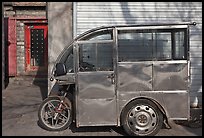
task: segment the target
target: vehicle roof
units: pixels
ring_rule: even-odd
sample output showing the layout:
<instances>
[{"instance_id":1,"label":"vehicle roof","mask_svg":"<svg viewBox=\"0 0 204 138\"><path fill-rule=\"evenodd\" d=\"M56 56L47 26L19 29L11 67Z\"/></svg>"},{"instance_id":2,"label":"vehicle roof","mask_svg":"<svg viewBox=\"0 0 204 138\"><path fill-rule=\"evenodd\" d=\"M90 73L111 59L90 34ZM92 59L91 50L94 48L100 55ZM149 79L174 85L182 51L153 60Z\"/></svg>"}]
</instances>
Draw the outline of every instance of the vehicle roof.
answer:
<instances>
[{"instance_id":1,"label":"vehicle roof","mask_svg":"<svg viewBox=\"0 0 204 138\"><path fill-rule=\"evenodd\" d=\"M116 25L102 26L98 27L88 30L85 32L76 37L74 40L76 40L90 33L98 30L107 29L115 28L128 27L135 27L150 26L167 26L182 25L196 25L196 22L182 22L168 23L164 22L166 23L160 23L144 24L130 24L120 25Z\"/></svg>"}]
</instances>

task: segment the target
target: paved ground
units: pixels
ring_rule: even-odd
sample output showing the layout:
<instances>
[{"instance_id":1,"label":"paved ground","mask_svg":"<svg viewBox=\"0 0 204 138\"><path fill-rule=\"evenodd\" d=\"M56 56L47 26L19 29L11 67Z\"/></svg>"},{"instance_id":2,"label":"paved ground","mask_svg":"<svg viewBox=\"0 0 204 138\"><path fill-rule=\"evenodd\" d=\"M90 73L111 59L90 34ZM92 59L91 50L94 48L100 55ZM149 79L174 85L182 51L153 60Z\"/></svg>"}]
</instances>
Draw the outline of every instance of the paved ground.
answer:
<instances>
[{"instance_id":1,"label":"paved ground","mask_svg":"<svg viewBox=\"0 0 204 138\"><path fill-rule=\"evenodd\" d=\"M2 135L5 136L125 136L126 134L121 127L88 127L76 128L74 124L73 124L66 130L59 132L50 132L43 129L38 125L38 121L37 112L39 106L43 98L47 91L47 87L45 83L33 82L29 80L25 81L14 81L10 82L8 86L2 93ZM160 136L202 136L202 124L197 128L188 127L187 125L183 125L174 123L173 122L172 129L167 129L163 128L157 135Z\"/></svg>"}]
</instances>

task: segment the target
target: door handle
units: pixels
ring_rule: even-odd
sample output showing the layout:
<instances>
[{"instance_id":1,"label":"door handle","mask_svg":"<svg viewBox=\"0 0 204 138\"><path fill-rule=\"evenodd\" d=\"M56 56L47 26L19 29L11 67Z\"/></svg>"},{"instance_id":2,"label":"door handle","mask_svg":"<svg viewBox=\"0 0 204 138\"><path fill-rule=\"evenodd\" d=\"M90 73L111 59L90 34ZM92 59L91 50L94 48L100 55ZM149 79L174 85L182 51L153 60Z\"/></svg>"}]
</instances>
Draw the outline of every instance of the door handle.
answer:
<instances>
[{"instance_id":1,"label":"door handle","mask_svg":"<svg viewBox=\"0 0 204 138\"><path fill-rule=\"evenodd\" d=\"M114 74L113 73L109 75L108 74L107 78L111 79L111 83L114 84L115 83Z\"/></svg>"},{"instance_id":2,"label":"door handle","mask_svg":"<svg viewBox=\"0 0 204 138\"><path fill-rule=\"evenodd\" d=\"M113 73L109 75L108 74L107 78L112 78L110 79L114 78L114 74Z\"/></svg>"}]
</instances>

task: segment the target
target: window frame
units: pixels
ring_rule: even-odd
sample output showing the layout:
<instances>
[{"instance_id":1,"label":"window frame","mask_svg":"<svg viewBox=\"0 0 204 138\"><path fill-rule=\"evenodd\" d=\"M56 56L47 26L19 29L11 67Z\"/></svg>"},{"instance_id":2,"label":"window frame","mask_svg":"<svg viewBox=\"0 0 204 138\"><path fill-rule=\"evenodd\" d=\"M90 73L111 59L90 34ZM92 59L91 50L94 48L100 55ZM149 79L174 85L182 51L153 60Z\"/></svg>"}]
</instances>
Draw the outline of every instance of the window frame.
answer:
<instances>
[{"instance_id":1,"label":"window frame","mask_svg":"<svg viewBox=\"0 0 204 138\"><path fill-rule=\"evenodd\" d=\"M108 29L103 29L97 30L93 32L87 34L82 37L78 40L76 41L79 42L85 42L89 41L90 42L105 41L113 40L113 28L106 28ZM112 33L109 35L111 35L111 39L99 39L93 40L92 38L99 36L101 35L98 35L102 32L104 32L104 34Z\"/></svg>"},{"instance_id":2,"label":"window frame","mask_svg":"<svg viewBox=\"0 0 204 138\"><path fill-rule=\"evenodd\" d=\"M93 45L102 44L106 44L104 43L110 44L110 45L112 48L113 56L111 57L114 57L114 38L113 34L114 34L113 30L114 32L113 28L108 28L110 29L104 29L95 31L90 33L76 41L77 53L77 67L78 72L96 72L100 71L100 72L104 70L98 70L96 66L96 70L90 71L80 71L80 66L79 68L80 62L80 48L79 50L80 45L85 44L95 44ZM111 39L110 40L104 39L105 40L100 39L96 40L93 40L91 39L95 37L89 37L90 36L94 35L95 36L96 36L96 37L101 35L96 35L93 34L100 34L100 32L106 32L106 31L110 33L111 37ZM112 63L112 67L111 71L114 71L114 63ZM86 38L92 38L87 40L86 39Z\"/></svg>"},{"instance_id":3,"label":"window frame","mask_svg":"<svg viewBox=\"0 0 204 138\"><path fill-rule=\"evenodd\" d=\"M171 37L171 58L167 59L163 59L159 58L159 59L154 56L155 54L153 52L156 52L153 49L155 49L155 38L151 39L153 40L152 49L152 57L151 60L140 60L140 59L133 61L119 61L119 53L118 54L118 62L129 62L146 61L159 61L176 60L187 60L189 57L188 58L189 50L188 34L188 26L185 25L185 28L183 24L182 26L168 27L157 26L153 28L148 27L145 29L144 29L141 27L140 26L138 30L138 27L130 28L117 28L117 46L119 52L119 38L118 35L120 35L120 33L124 31L124 32L133 33L152 33L152 37L155 33L167 32L165 33L170 33ZM176 57L176 50L175 52L176 46L176 36L174 35L179 32L183 32L183 36L184 38L183 42L184 50L183 49L184 54L184 58Z\"/></svg>"}]
</instances>

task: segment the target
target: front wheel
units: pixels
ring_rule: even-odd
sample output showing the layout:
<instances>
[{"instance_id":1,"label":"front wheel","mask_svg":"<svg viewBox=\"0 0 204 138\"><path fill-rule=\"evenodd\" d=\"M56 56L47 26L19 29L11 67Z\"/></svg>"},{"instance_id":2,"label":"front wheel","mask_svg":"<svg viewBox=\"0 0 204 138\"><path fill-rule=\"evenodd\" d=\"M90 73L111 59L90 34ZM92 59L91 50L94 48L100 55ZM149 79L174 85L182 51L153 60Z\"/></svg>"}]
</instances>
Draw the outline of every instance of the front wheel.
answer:
<instances>
[{"instance_id":1,"label":"front wheel","mask_svg":"<svg viewBox=\"0 0 204 138\"><path fill-rule=\"evenodd\" d=\"M158 133L158 132L161 128L163 123L163 115L161 112L154 103L149 100L143 99L139 99L131 102L125 107L122 113L121 118L124 130L130 135L133 136L152 136Z\"/></svg>"},{"instance_id":2,"label":"front wheel","mask_svg":"<svg viewBox=\"0 0 204 138\"><path fill-rule=\"evenodd\" d=\"M59 131L67 129L70 124L71 124L72 120L72 108L71 103L69 99L66 99L66 102L61 102L60 98L56 96L57 97L49 97L44 100L40 106L38 112L39 124L45 129L51 131Z\"/></svg>"}]
</instances>

